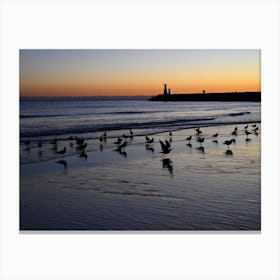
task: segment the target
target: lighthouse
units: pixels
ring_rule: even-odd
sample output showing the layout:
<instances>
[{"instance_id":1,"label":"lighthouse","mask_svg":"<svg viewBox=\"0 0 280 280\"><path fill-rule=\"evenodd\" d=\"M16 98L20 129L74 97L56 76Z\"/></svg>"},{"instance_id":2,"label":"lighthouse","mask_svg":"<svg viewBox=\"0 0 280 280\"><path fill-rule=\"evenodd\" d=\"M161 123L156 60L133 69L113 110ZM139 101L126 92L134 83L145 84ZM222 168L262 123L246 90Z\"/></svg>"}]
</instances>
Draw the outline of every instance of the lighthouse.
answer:
<instances>
[{"instance_id":1,"label":"lighthouse","mask_svg":"<svg viewBox=\"0 0 280 280\"><path fill-rule=\"evenodd\" d=\"M167 95L167 84L163 84L164 86L164 90L163 95Z\"/></svg>"}]
</instances>

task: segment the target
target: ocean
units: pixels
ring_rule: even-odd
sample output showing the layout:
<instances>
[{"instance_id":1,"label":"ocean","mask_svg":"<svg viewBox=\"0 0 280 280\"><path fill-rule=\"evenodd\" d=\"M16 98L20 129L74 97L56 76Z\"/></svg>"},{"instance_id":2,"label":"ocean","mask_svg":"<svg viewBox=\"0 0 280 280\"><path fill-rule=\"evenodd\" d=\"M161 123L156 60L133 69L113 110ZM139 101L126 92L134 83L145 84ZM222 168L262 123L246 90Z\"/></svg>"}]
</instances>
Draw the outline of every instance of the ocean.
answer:
<instances>
[{"instance_id":1,"label":"ocean","mask_svg":"<svg viewBox=\"0 0 280 280\"><path fill-rule=\"evenodd\" d=\"M144 98L67 98L63 99L20 99L20 230L261 230L261 159L260 155L261 131L261 104L252 102L151 102ZM159 141L169 141L172 150L168 153L163 155ZM75 136L85 139L86 148L82 151L74 140ZM127 145L122 149L116 143L116 136L128 135L123 142ZM196 127L200 127L205 142L197 143ZM147 144L144 134L155 140L151 145ZM235 139L231 145L224 145L224 140ZM245 123L248 124L249 137L244 131ZM106 132L107 136L105 140L99 138ZM237 126L237 135L231 134ZM187 136L192 136L192 140L185 141ZM134 136L129 137L131 128ZM64 148L66 153L59 154ZM219 135L213 138L214 133Z\"/></svg>"},{"instance_id":2,"label":"ocean","mask_svg":"<svg viewBox=\"0 0 280 280\"><path fill-rule=\"evenodd\" d=\"M137 97L129 98L119 97L117 98L21 98L20 103L20 137L21 141L29 140L48 140L53 138L64 139L70 136L74 136L86 138L97 138L106 131L109 137L115 137L128 133L128 129L132 129L135 135L150 135L156 133L172 130L176 130L200 126L201 127L231 124L239 124L253 122L260 122L261 118L261 104L257 102L150 102L147 97Z\"/></svg>"}]
</instances>

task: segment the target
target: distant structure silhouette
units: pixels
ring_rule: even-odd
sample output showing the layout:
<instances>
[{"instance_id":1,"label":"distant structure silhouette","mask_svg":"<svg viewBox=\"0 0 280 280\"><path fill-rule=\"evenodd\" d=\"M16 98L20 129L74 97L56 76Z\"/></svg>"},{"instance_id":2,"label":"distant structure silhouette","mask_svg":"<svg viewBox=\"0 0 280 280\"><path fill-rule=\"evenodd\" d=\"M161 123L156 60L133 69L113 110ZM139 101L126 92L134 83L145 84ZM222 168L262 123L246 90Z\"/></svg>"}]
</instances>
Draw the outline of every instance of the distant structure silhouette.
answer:
<instances>
[{"instance_id":1,"label":"distant structure silhouette","mask_svg":"<svg viewBox=\"0 0 280 280\"><path fill-rule=\"evenodd\" d=\"M171 95L171 91L169 87L167 91L167 84L163 84L164 86L163 95L166 96Z\"/></svg>"},{"instance_id":2,"label":"distant structure silhouette","mask_svg":"<svg viewBox=\"0 0 280 280\"><path fill-rule=\"evenodd\" d=\"M205 94L207 92L204 90L202 90L202 93Z\"/></svg>"},{"instance_id":3,"label":"distant structure silhouette","mask_svg":"<svg viewBox=\"0 0 280 280\"><path fill-rule=\"evenodd\" d=\"M164 84L164 90L163 95L167 95L167 84Z\"/></svg>"}]
</instances>

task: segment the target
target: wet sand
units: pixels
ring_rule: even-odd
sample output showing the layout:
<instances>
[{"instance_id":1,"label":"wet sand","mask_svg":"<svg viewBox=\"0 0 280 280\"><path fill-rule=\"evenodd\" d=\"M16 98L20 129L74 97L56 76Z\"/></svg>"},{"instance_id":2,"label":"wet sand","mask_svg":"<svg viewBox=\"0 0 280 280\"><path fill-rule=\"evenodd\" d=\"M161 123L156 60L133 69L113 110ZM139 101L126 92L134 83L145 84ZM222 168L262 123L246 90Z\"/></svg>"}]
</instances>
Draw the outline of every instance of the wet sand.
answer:
<instances>
[{"instance_id":1,"label":"wet sand","mask_svg":"<svg viewBox=\"0 0 280 280\"><path fill-rule=\"evenodd\" d=\"M244 125L238 125L238 136L231 136L234 125L201 128L202 132L201 136L206 138L201 146L196 140L195 131L191 129L174 131L171 138L167 132L149 136L155 139L154 145L145 146L145 137L141 136L128 140L128 144L122 153L117 152L113 142L117 140L108 138L100 150L98 139L89 141L89 151L86 158L71 150L68 143L60 143L62 148L65 144L70 152L62 159L67 162L67 166L57 163L58 158L30 164L21 164L20 193L20 230L27 230L255 230L261 230L261 176L260 133L249 135L250 141L245 141ZM164 156L160 153L161 149L159 139L163 140L172 138L171 152ZM235 137L236 143L232 144L229 151L222 142ZM28 153L36 158L39 148L32 148ZM214 143L212 135L219 132L218 143ZM193 134L193 140L187 142L184 138ZM49 151L51 147L43 147ZM22 149L21 153L27 153Z\"/></svg>"}]
</instances>

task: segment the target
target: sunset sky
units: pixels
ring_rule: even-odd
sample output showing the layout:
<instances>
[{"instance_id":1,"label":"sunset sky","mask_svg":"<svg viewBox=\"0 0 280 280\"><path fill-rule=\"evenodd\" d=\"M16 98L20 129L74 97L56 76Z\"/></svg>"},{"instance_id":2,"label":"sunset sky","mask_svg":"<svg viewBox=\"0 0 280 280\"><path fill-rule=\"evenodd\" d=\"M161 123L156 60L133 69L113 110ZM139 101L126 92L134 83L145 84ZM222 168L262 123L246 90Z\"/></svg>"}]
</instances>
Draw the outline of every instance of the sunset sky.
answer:
<instances>
[{"instance_id":1,"label":"sunset sky","mask_svg":"<svg viewBox=\"0 0 280 280\"><path fill-rule=\"evenodd\" d=\"M163 83L167 83L171 89L171 93L194 93L203 91L210 92L255 91L261 91L260 64L260 50L20 50L20 96L92 96L135 95L155 95L163 92Z\"/></svg>"}]
</instances>

